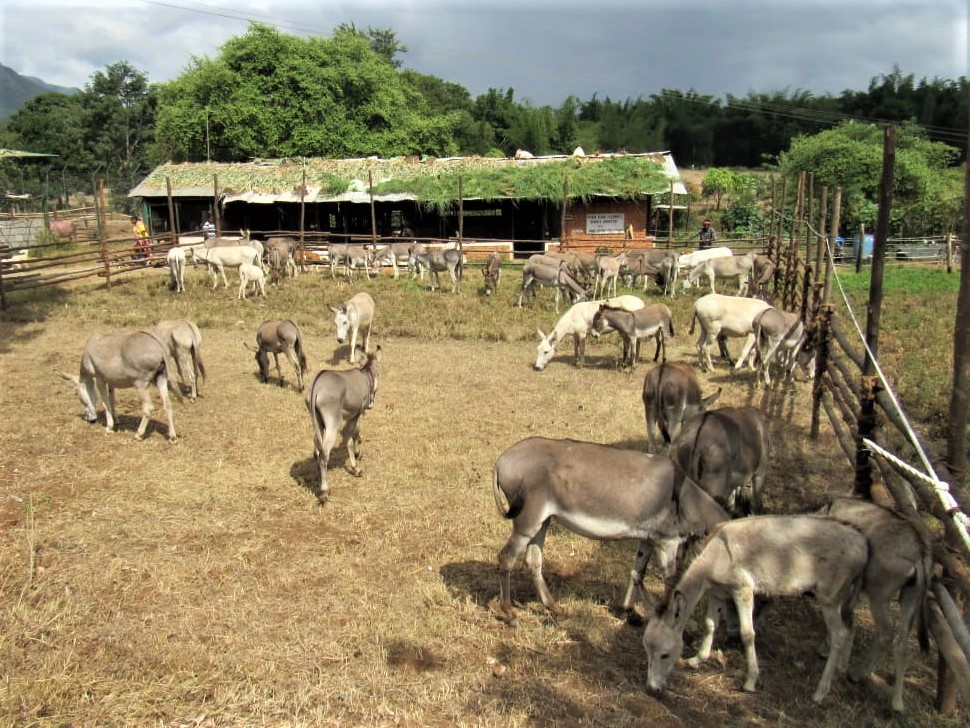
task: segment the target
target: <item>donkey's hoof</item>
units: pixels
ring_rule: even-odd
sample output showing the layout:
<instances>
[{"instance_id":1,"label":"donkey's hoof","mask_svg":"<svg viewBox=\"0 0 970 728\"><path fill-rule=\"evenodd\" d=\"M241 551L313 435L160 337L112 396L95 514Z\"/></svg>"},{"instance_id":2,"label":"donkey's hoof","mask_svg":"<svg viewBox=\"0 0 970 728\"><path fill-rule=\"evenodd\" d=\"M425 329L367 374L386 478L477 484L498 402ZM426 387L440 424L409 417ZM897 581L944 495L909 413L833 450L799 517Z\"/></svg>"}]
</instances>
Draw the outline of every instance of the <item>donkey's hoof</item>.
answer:
<instances>
[{"instance_id":1,"label":"donkey's hoof","mask_svg":"<svg viewBox=\"0 0 970 728\"><path fill-rule=\"evenodd\" d=\"M167 439L168 439L168 442L173 444L177 442L177 437L174 435L169 435Z\"/></svg>"},{"instance_id":2,"label":"donkey's hoof","mask_svg":"<svg viewBox=\"0 0 970 728\"><path fill-rule=\"evenodd\" d=\"M362 477L362 470L360 467L356 467L351 470L352 474L356 477Z\"/></svg>"}]
</instances>

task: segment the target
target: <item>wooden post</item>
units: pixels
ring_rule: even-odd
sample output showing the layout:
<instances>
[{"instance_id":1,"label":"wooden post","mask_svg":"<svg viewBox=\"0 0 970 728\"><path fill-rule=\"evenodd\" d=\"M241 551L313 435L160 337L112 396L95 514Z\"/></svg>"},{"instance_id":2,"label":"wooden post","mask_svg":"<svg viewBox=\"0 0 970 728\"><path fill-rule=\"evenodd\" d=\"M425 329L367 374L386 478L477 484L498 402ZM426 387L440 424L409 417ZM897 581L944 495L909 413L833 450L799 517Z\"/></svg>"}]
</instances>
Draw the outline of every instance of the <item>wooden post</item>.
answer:
<instances>
[{"instance_id":1,"label":"wooden post","mask_svg":"<svg viewBox=\"0 0 970 728\"><path fill-rule=\"evenodd\" d=\"M300 208L299 227L298 250L302 252L305 239L305 200L307 192L307 177L305 161L302 172L302 182L300 190Z\"/></svg>"},{"instance_id":2,"label":"wooden post","mask_svg":"<svg viewBox=\"0 0 970 728\"><path fill-rule=\"evenodd\" d=\"M810 431L810 438L814 441L818 440L820 421L820 407L824 391L823 376L827 370L832 337L831 322L833 308L830 304L824 303L819 310L815 324L816 331L815 336L816 354L812 393L812 405Z\"/></svg>"},{"instance_id":3,"label":"wooden post","mask_svg":"<svg viewBox=\"0 0 970 728\"><path fill-rule=\"evenodd\" d=\"M855 271L857 274L861 272L862 262L864 254L865 228L864 223L860 223L859 230L859 246L856 257L855 264Z\"/></svg>"},{"instance_id":4,"label":"wooden post","mask_svg":"<svg viewBox=\"0 0 970 728\"><path fill-rule=\"evenodd\" d=\"M953 233L947 233L945 237L945 254L946 270L948 274L952 274L953 270Z\"/></svg>"},{"instance_id":5,"label":"wooden post","mask_svg":"<svg viewBox=\"0 0 970 728\"><path fill-rule=\"evenodd\" d=\"M0 254L0 310L7 311L7 302L5 293L5 289L3 279L3 265L4 257Z\"/></svg>"},{"instance_id":6,"label":"wooden post","mask_svg":"<svg viewBox=\"0 0 970 728\"><path fill-rule=\"evenodd\" d=\"M464 199L463 190L463 176L458 176L458 183L458 248L462 249L463 231L464 220L463 217L463 203Z\"/></svg>"},{"instance_id":7,"label":"wooden post","mask_svg":"<svg viewBox=\"0 0 970 728\"><path fill-rule=\"evenodd\" d=\"M567 216L569 193L569 189L568 176L564 175L563 180L563 194L561 210L560 252L565 252L567 247Z\"/></svg>"},{"instance_id":8,"label":"wooden post","mask_svg":"<svg viewBox=\"0 0 970 728\"><path fill-rule=\"evenodd\" d=\"M377 240L376 210L373 189L372 171L368 170L368 185L370 205L371 229L371 239L372 247L376 250Z\"/></svg>"},{"instance_id":9,"label":"wooden post","mask_svg":"<svg viewBox=\"0 0 970 728\"><path fill-rule=\"evenodd\" d=\"M805 263L810 264L812 261L810 243L815 220L814 213L814 206L815 202L814 191L814 174L810 172L807 175L807 192L804 218L807 224L804 225L805 237Z\"/></svg>"},{"instance_id":10,"label":"wooden post","mask_svg":"<svg viewBox=\"0 0 970 728\"><path fill-rule=\"evenodd\" d=\"M773 293L777 298L782 280L783 269L781 251L782 249L781 238L788 185L788 177L784 176L782 182L781 205L777 217L777 232L774 237L775 241L775 248L773 255L775 265L774 278Z\"/></svg>"},{"instance_id":11,"label":"wooden post","mask_svg":"<svg viewBox=\"0 0 970 728\"><path fill-rule=\"evenodd\" d=\"M106 242L106 222L104 188L104 180L102 177L99 182L97 205L97 212L99 231L100 250L104 269L104 273L107 287L111 287L111 271Z\"/></svg>"},{"instance_id":12,"label":"wooden post","mask_svg":"<svg viewBox=\"0 0 970 728\"><path fill-rule=\"evenodd\" d=\"M816 237L816 251L815 258L817 275L816 276L817 280L822 280L823 263L826 256L825 235L825 228L827 216L828 194L828 185L823 185L820 192L818 233Z\"/></svg>"},{"instance_id":13,"label":"wooden post","mask_svg":"<svg viewBox=\"0 0 970 728\"><path fill-rule=\"evenodd\" d=\"M825 263L824 286L822 300L823 304L828 303L830 299L831 282L834 251L840 225L842 187L836 187L833 197L830 233L829 237L833 252L833 257L826 256Z\"/></svg>"},{"instance_id":14,"label":"wooden post","mask_svg":"<svg viewBox=\"0 0 970 728\"><path fill-rule=\"evenodd\" d=\"M673 217L674 213L673 203L674 199L674 182L671 181L669 190L669 200L668 211L669 215L668 238L668 248L673 240L674 221Z\"/></svg>"},{"instance_id":15,"label":"wooden post","mask_svg":"<svg viewBox=\"0 0 970 728\"><path fill-rule=\"evenodd\" d=\"M214 191L213 204L213 208L215 228L216 237L221 237L222 233L222 228L221 215L219 209L219 186L217 174L213 174L213 187Z\"/></svg>"},{"instance_id":16,"label":"wooden post","mask_svg":"<svg viewBox=\"0 0 970 728\"><path fill-rule=\"evenodd\" d=\"M867 499L871 497L871 466L869 450L862 444L862 438L874 439L875 421L875 399L878 382L875 376L878 351L886 244L888 236L891 209L896 143L896 129L890 125L884 129L884 148L882 174L879 192L879 204L876 234L874 245L866 330L866 340L867 348L863 365L861 409L859 418L854 493Z\"/></svg>"},{"instance_id":17,"label":"wooden post","mask_svg":"<svg viewBox=\"0 0 970 728\"><path fill-rule=\"evenodd\" d=\"M177 225L174 210L174 204L172 190L172 185L170 177L166 176L167 204L168 214L171 236L171 241L172 247L179 244Z\"/></svg>"}]
</instances>

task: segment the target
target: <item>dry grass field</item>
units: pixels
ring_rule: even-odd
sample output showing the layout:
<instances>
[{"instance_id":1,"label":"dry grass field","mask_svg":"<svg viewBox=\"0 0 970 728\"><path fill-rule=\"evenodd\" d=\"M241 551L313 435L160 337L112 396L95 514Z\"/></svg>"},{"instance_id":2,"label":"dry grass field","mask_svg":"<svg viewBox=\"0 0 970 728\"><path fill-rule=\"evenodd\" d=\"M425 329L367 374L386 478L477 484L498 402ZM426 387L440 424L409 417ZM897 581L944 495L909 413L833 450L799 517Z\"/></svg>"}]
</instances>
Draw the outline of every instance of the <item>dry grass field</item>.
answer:
<instances>
[{"instance_id":1,"label":"dry grass field","mask_svg":"<svg viewBox=\"0 0 970 728\"><path fill-rule=\"evenodd\" d=\"M496 512L490 489L491 464L506 447L529 435L576 438L640 449L647 447L639 394L648 362L632 373L616 369L617 338L589 344L587 369L574 369L568 344L542 373L532 371L537 325L547 331L556 319L548 291L531 308L515 309L511 274L494 300L477 295L478 271L471 269L462 295L432 294L419 284L383 278L351 285L313 273L270 292L270 299L238 301L222 288L214 292L191 270L188 292L178 298L164 287L162 271L150 270L107 289L86 287L17 301L0 323L0 724L15 726L702 726L960 726L967 713L947 723L934 716L935 655L917 657L907 679L907 717L894 718L882 677L865 686L838 682L821 708L810 700L823 663L816 650L825 627L810 600L782 600L766 613L758 641L762 675L759 693L742 694L744 660L738 644L719 638L723 659L694 670L678 666L662 700L647 694L641 633L615 613L634 556L632 542L598 543L553 527L546 546L546 575L565 613L554 619L540 607L523 564L512 577L522 624L511 630L491 611L498 592L496 557L511 528ZM286 361L286 387L259 383L252 354L243 347L264 318L293 318L302 325L311 369L346 366L346 347L337 345L328 308L365 286L376 298L383 355L377 406L362 418L363 477L349 475L339 449L330 466L331 501L318 506L310 421ZM159 407L144 442L134 441L139 406L131 389L118 392L119 432L82 421L78 401L53 368L74 372L89 332L144 327L159 319L187 316L200 323L208 375L197 403L175 402L178 443L167 443ZM724 386L723 404L754 403L769 412L775 453L767 481L767 509L777 512L806 510L851 488L851 471L828 432L816 443L807 437L808 384L767 394L753 387L750 373L731 377L723 365L705 380L705 389ZM693 338L686 335L689 304L681 299L670 356L694 362ZM858 643L868 643L871 625L863 608ZM659 595L660 581L651 569L648 588Z\"/></svg>"}]
</instances>

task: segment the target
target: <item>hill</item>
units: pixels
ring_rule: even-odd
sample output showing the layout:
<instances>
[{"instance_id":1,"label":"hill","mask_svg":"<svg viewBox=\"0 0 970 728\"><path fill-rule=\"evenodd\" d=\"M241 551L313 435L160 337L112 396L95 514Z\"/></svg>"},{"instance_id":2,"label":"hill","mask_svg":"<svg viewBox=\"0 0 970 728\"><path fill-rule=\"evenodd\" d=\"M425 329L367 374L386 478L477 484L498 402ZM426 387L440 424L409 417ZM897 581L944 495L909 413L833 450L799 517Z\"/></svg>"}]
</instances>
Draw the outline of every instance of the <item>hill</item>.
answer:
<instances>
[{"instance_id":1,"label":"hill","mask_svg":"<svg viewBox=\"0 0 970 728\"><path fill-rule=\"evenodd\" d=\"M0 63L0 122L4 122L17 111L29 100L43 93L54 92L69 94L77 93L80 89L53 85L33 77L23 76L12 69Z\"/></svg>"}]
</instances>

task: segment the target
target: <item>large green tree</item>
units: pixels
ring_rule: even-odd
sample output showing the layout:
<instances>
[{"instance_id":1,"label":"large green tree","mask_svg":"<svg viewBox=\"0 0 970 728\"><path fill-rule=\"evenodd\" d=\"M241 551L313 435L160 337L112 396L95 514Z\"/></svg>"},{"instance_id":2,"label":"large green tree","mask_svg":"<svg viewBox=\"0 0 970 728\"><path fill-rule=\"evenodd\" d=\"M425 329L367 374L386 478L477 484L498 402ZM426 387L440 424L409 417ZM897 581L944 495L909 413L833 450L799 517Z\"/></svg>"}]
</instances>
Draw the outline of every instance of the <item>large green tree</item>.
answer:
<instances>
[{"instance_id":1,"label":"large green tree","mask_svg":"<svg viewBox=\"0 0 970 728\"><path fill-rule=\"evenodd\" d=\"M784 173L792 175L802 171L813 173L816 185L839 186L843 188L842 221L850 231L862 222L870 228L874 225L882 163L883 132L878 125L848 122L818 134L794 139L789 149L780 155L780 167ZM892 224L894 235L918 235L948 232L956 226L962 197L960 172L954 165L960 151L945 144L928 140L924 131L914 124L902 124L898 132L894 184Z\"/></svg>"},{"instance_id":2,"label":"large green tree","mask_svg":"<svg viewBox=\"0 0 970 728\"><path fill-rule=\"evenodd\" d=\"M367 155L450 154L457 151L453 133L461 118L457 111L434 113L426 97L395 68L393 54L400 49L384 37L378 38L382 52L374 51L375 39L346 26L338 27L331 38L300 38L254 23L244 35L228 40L215 58L194 58L181 78L160 86L157 133L159 156L177 161L192 160L234 161L256 157L313 156L347 157Z\"/></svg>"}]
</instances>

